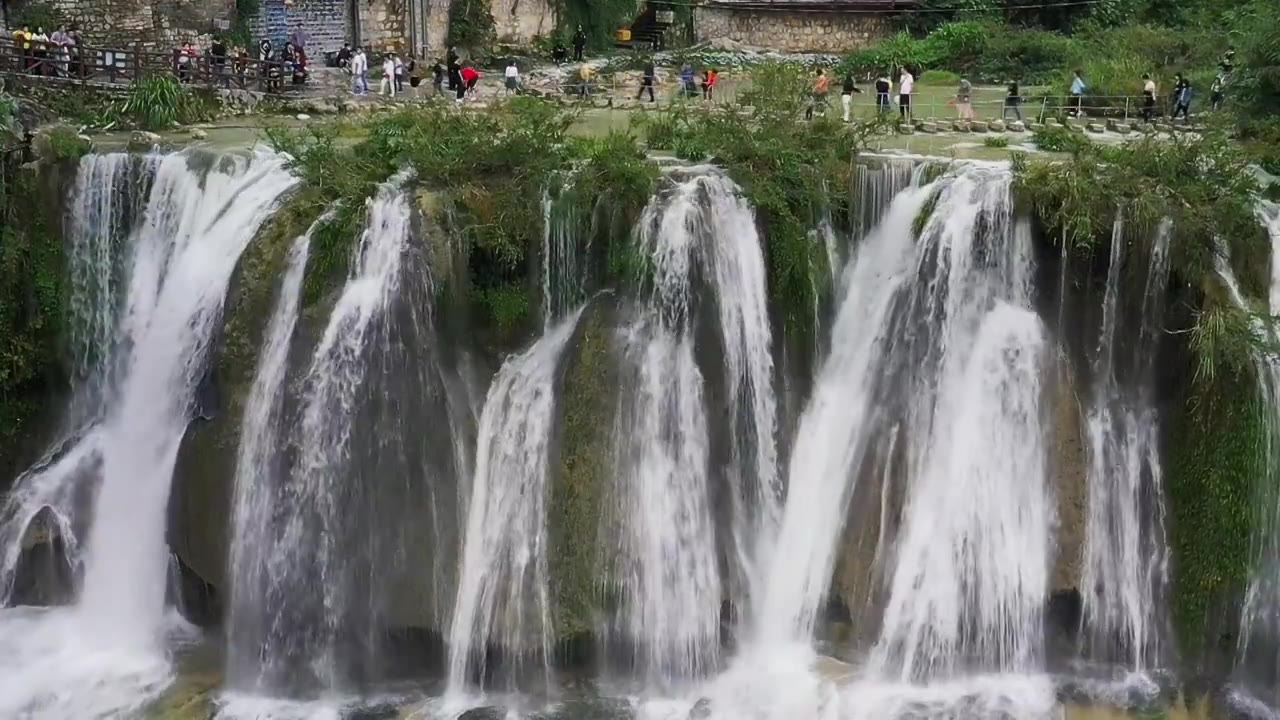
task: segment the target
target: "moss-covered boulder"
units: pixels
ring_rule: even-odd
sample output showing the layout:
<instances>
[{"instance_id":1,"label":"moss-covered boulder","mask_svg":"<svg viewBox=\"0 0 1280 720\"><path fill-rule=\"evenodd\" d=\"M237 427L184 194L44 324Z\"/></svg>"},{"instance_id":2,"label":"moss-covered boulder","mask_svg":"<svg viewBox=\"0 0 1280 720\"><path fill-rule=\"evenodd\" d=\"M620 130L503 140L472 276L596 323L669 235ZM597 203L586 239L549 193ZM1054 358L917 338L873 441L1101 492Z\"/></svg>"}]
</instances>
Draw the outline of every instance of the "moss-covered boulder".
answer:
<instances>
[{"instance_id":1,"label":"moss-covered boulder","mask_svg":"<svg viewBox=\"0 0 1280 720\"><path fill-rule=\"evenodd\" d=\"M558 382L559 414L555 443L558 452L552 469L547 521L550 539L549 568L553 625L561 650L571 652L589 639L594 630L601 557L599 541L601 511L612 472L612 434L616 409L619 360L615 340L616 304L607 296L595 300L584 312L564 357Z\"/></svg>"},{"instance_id":2,"label":"moss-covered boulder","mask_svg":"<svg viewBox=\"0 0 1280 720\"><path fill-rule=\"evenodd\" d=\"M206 672L182 675L144 715L147 720L209 720L214 717L216 709L215 701L217 692L221 684L221 677L216 673Z\"/></svg>"}]
</instances>

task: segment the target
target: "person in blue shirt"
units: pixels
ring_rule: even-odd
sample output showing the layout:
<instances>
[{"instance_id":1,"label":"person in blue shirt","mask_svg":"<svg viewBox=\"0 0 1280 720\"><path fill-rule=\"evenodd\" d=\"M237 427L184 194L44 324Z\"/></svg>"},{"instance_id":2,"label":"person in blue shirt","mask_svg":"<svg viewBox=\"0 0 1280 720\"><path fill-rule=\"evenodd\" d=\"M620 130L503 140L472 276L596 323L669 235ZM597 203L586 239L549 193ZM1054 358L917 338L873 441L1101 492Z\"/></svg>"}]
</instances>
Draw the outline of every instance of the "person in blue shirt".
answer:
<instances>
[{"instance_id":1,"label":"person in blue shirt","mask_svg":"<svg viewBox=\"0 0 1280 720\"><path fill-rule=\"evenodd\" d=\"M1073 74L1073 80L1070 89L1070 115L1077 117L1082 116L1082 102L1083 96L1087 88L1083 80L1081 70L1076 70Z\"/></svg>"},{"instance_id":2,"label":"person in blue shirt","mask_svg":"<svg viewBox=\"0 0 1280 720\"><path fill-rule=\"evenodd\" d=\"M687 97L693 96L697 94L694 84L694 69L689 63L685 63L682 67L680 73L682 96Z\"/></svg>"}]
</instances>

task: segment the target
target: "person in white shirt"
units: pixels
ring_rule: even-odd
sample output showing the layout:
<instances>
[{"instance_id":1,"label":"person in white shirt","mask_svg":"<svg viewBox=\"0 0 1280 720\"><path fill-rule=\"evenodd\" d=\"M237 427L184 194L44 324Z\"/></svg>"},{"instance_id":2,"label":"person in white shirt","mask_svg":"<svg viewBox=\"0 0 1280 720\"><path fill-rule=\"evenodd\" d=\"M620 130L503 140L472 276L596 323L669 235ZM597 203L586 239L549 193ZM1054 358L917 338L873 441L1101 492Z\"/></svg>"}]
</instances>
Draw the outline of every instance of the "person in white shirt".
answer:
<instances>
[{"instance_id":1,"label":"person in white shirt","mask_svg":"<svg viewBox=\"0 0 1280 720\"><path fill-rule=\"evenodd\" d=\"M910 120L911 116L911 96L913 92L914 84L914 78L908 67L903 67L901 73L899 84L899 100L900 114L901 118Z\"/></svg>"},{"instance_id":2,"label":"person in white shirt","mask_svg":"<svg viewBox=\"0 0 1280 720\"><path fill-rule=\"evenodd\" d=\"M1151 123L1153 118L1155 107L1155 100L1157 92L1157 86L1149 74L1143 74L1143 108L1142 113L1144 122Z\"/></svg>"},{"instance_id":3,"label":"person in white shirt","mask_svg":"<svg viewBox=\"0 0 1280 720\"><path fill-rule=\"evenodd\" d=\"M505 93L509 95L517 93L520 85L520 76L518 68L514 59L511 59L505 69Z\"/></svg>"},{"instance_id":4,"label":"person in white shirt","mask_svg":"<svg viewBox=\"0 0 1280 720\"><path fill-rule=\"evenodd\" d=\"M384 61L383 66L384 76L380 85L380 94L395 97L396 93L396 85L395 81L396 75L396 62L393 56L387 55Z\"/></svg>"},{"instance_id":5,"label":"person in white shirt","mask_svg":"<svg viewBox=\"0 0 1280 720\"><path fill-rule=\"evenodd\" d=\"M352 73L353 83L353 94L358 95L366 95L368 92L368 60L367 56L362 48L357 48L350 61L350 68Z\"/></svg>"}]
</instances>

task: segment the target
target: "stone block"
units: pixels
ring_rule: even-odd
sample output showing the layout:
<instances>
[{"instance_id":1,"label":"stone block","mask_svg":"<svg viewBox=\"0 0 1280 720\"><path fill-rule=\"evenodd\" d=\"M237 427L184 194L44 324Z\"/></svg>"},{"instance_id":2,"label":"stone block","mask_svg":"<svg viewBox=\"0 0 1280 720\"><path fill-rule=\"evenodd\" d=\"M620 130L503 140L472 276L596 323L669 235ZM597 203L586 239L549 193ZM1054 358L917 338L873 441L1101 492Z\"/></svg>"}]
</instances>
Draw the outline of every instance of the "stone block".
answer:
<instances>
[{"instance_id":1,"label":"stone block","mask_svg":"<svg viewBox=\"0 0 1280 720\"><path fill-rule=\"evenodd\" d=\"M1016 120L1009 123L1006 129L1011 132L1022 132L1026 131L1026 125L1021 121L1016 121Z\"/></svg>"},{"instance_id":2,"label":"stone block","mask_svg":"<svg viewBox=\"0 0 1280 720\"><path fill-rule=\"evenodd\" d=\"M1094 133L1103 133L1106 129L1103 124L1095 122L1091 122L1087 124L1086 128L1089 132Z\"/></svg>"},{"instance_id":3,"label":"stone block","mask_svg":"<svg viewBox=\"0 0 1280 720\"><path fill-rule=\"evenodd\" d=\"M995 132L1004 132L1006 128L1003 120L992 120L989 124L990 131Z\"/></svg>"},{"instance_id":4,"label":"stone block","mask_svg":"<svg viewBox=\"0 0 1280 720\"><path fill-rule=\"evenodd\" d=\"M984 121L976 120L969 123L969 128L971 132L978 133L984 133L988 131L989 127L988 123Z\"/></svg>"}]
</instances>

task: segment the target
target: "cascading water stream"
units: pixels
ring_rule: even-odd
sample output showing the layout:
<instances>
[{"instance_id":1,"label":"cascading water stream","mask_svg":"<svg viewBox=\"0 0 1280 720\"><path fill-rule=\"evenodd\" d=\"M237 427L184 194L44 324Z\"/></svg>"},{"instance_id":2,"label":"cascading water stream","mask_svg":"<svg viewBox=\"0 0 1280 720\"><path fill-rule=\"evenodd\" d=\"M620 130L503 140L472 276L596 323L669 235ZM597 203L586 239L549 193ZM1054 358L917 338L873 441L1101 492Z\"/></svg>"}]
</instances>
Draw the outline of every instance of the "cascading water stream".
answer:
<instances>
[{"instance_id":1,"label":"cascading water stream","mask_svg":"<svg viewBox=\"0 0 1280 720\"><path fill-rule=\"evenodd\" d=\"M175 154L158 161L142 224L133 234L128 296L117 337L130 349L101 425L95 432L101 476L88 537L83 590L76 607L32 617L9 614L0 623L4 681L0 681L0 716L93 718L126 716L169 683L171 675L164 647L167 620L164 609L169 553L164 539L167 504L178 446L194 410L196 389L206 372L207 356L232 272L240 255L280 199L296 182L278 155L262 153L252 156L224 156L203 172L191 155Z\"/></svg>"},{"instance_id":2,"label":"cascading water stream","mask_svg":"<svg viewBox=\"0 0 1280 720\"><path fill-rule=\"evenodd\" d=\"M237 459L232 522L234 540L229 553L230 598L227 625L228 671L230 687L248 687L260 692L270 690L278 659L268 627L279 621L270 615L284 608L269 608L265 602L270 591L268 574L273 554L279 550L272 529L280 506L281 457L283 400L290 347L298 317L300 296L310 247L311 233L326 220L322 218L304 235L297 238L289 250L274 310L267 326L250 394L243 415Z\"/></svg>"},{"instance_id":3,"label":"cascading water stream","mask_svg":"<svg viewBox=\"0 0 1280 720\"><path fill-rule=\"evenodd\" d=\"M546 507L550 441L556 403L554 384L560 358L577 325L580 309L549 330L527 351L506 360L490 388L480 420L475 469L464 539L460 578L449 635L448 696L455 701L463 697L475 673L485 686L492 666L486 654L492 646L502 652L509 685L515 685L529 659L539 663L535 671L548 694L551 690L552 632L548 592Z\"/></svg>"},{"instance_id":4,"label":"cascading water stream","mask_svg":"<svg viewBox=\"0 0 1280 720\"><path fill-rule=\"evenodd\" d=\"M1035 671L1042 660L1040 614L1047 592L1053 510L1047 485L1045 432L1040 407L1042 367L1046 360L1044 329L1031 307L1033 269L1029 223L1013 219L1008 170L977 167L966 169L943 184L934 213L920 235L916 286L893 342L888 367L906 370L909 396L902 429L907 443L907 499L881 635L869 663L871 673L903 682L947 680L959 673Z\"/></svg>"},{"instance_id":5,"label":"cascading water stream","mask_svg":"<svg viewBox=\"0 0 1280 720\"><path fill-rule=\"evenodd\" d=\"M895 196L877 226L858 246L844 273L845 294L834 325L830 354L821 367L811 399L802 416L791 456L787 499L765 591L756 618L756 639L766 647L789 643L808 643L834 567L837 540L844 522L855 474L866 451L867 428L876 410L873 395L896 297L910 279L913 256L911 226L933 192L933 187L920 187L922 176L918 169L911 188Z\"/></svg>"},{"instance_id":6,"label":"cascading water stream","mask_svg":"<svg viewBox=\"0 0 1280 720\"><path fill-rule=\"evenodd\" d=\"M1280 693L1273 685L1280 676L1280 481L1280 383L1280 360L1271 354L1259 352L1254 357L1255 372L1268 428L1264 477L1259 479L1256 501L1258 524L1254 531L1252 568L1241 609L1240 634L1237 650L1237 673L1244 684L1231 697L1248 712L1263 717L1273 717L1280 706ZM1272 316L1280 314L1280 204L1259 200L1258 216L1267 229L1271 242L1271 271L1268 310ZM1217 257L1217 268L1234 303L1246 311L1251 310L1223 252ZM1276 339L1276 329L1254 318L1254 330L1258 337Z\"/></svg>"},{"instance_id":7,"label":"cascading water stream","mask_svg":"<svg viewBox=\"0 0 1280 720\"><path fill-rule=\"evenodd\" d=\"M762 591L760 569L777 531L781 493L777 476L776 409L763 253L751 209L738 195L738 189L724 174L705 168L673 170L670 185L651 201L641 219L635 242L653 266L652 290L622 333L626 375L614 437L617 472L611 516L606 519L606 535L618 535L614 576L622 606L611 627L614 638L630 651L637 672L648 684L667 684L701 676L715 667L719 656L720 603L726 594L717 564L715 519L713 515L708 412L724 418L729 460L722 469L729 497L732 564L728 596L744 612ZM714 302L726 407L709 409L703 374L695 359L697 279L705 284L704 300Z\"/></svg>"},{"instance_id":8,"label":"cascading water stream","mask_svg":"<svg viewBox=\"0 0 1280 720\"><path fill-rule=\"evenodd\" d=\"M100 463L98 426L118 379L117 369L124 341L120 319L124 304L121 286L129 281L128 257L130 233L146 199L146 188L160 159L156 156L137 157L121 153L87 155L81 159L69 198L70 210L65 223L69 284L67 324L72 365L71 394L58 437L44 458L15 481L0 516L0 606L9 605L25 537L36 518L43 513L62 544L62 553L73 576L78 576L81 565L79 534L85 529L91 484L88 480Z\"/></svg>"},{"instance_id":9,"label":"cascading water stream","mask_svg":"<svg viewBox=\"0 0 1280 720\"><path fill-rule=\"evenodd\" d=\"M1117 377L1120 278L1127 247L1123 220L1117 218L1111 240L1111 251L1103 303L1103 324L1094 362L1095 395L1086 415L1088 458L1088 508L1082 577L1084 624L1090 658L1121 664L1127 671L1145 671L1159 658L1160 606L1167 577L1167 563L1163 531L1164 510L1157 410L1152 396L1154 365L1169 269L1170 222L1160 223L1151 246L1141 306L1140 328L1130 352L1135 361L1129 386L1123 389Z\"/></svg>"}]
</instances>

